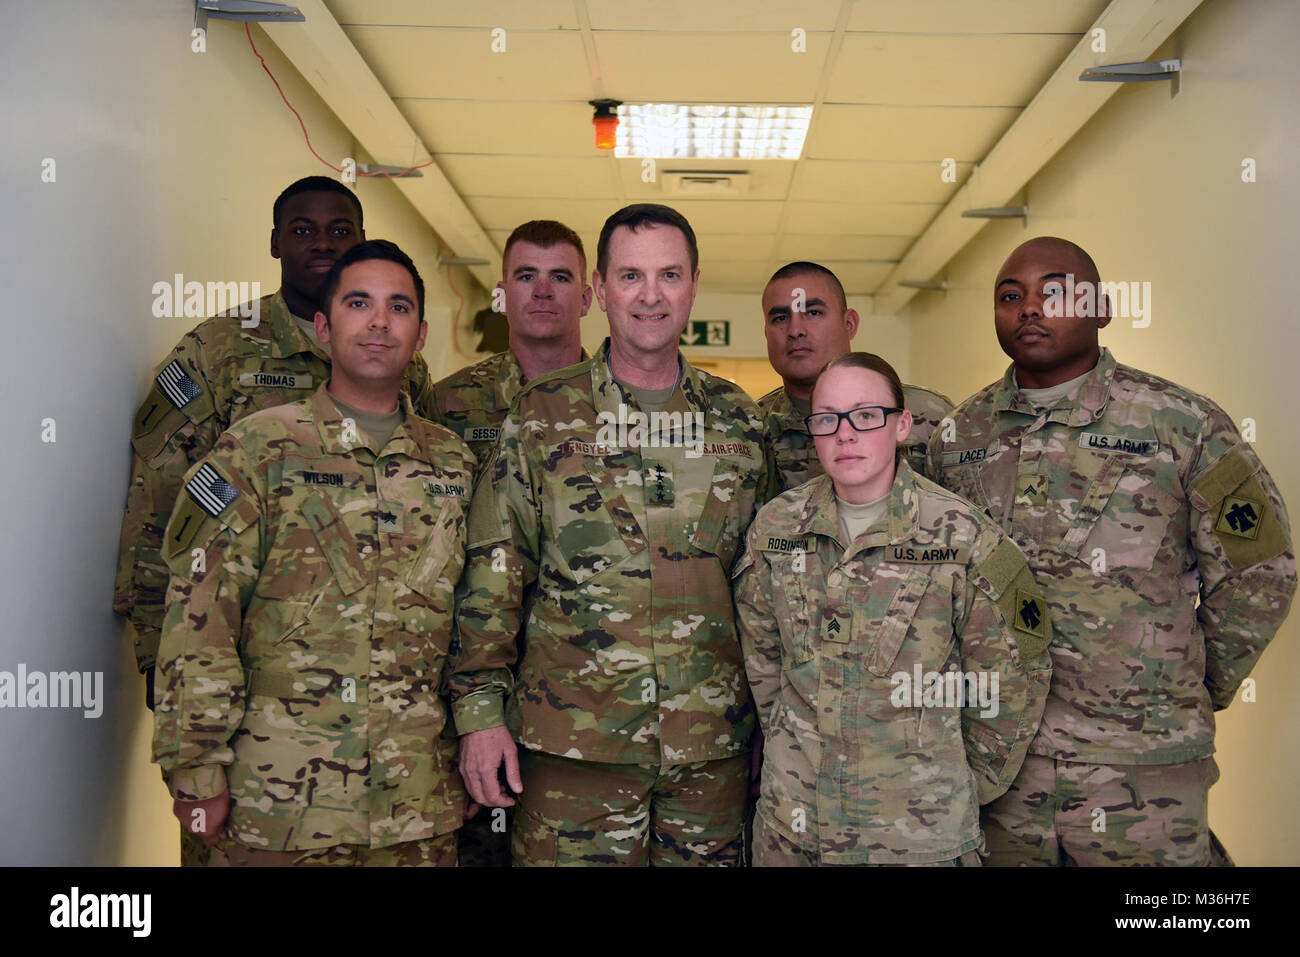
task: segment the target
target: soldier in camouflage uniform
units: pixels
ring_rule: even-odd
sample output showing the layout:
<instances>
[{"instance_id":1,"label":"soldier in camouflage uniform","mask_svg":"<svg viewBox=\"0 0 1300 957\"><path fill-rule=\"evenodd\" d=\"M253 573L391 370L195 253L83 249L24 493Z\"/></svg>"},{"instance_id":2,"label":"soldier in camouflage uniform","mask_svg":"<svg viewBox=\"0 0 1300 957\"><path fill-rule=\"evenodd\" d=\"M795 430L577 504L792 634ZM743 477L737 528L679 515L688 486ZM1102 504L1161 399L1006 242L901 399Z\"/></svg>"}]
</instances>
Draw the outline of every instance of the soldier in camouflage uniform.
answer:
<instances>
[{"instance_id":1,"label":"soldier in camouflage uniform","mask_svg":"<svg viewBox=\"0 0 1300 957\"><path fill-rule=\"evenodd\" d=\"M509 235L503 253L503 277L496 287L503 296L509 328L509 350L453 373L433 386L433 420L458 433L476 455L480 476L491 459L507 411L526 380L575 364L587 357L581 346L581 319L588 313L593 289L585 282L586 262L581 237L557 221L543 220L523 223ZM459 834L461 867L510 866L509 832L513 821L513 808L496 808L467 820Z\"/></svg>"},{"instance_id":2,"label":"soldier in camouflage uniform","mask_svg":"<svg viewBox=\"0 0 1300 957\"><path fill-rule=\"evenodd\" d=\"M1036 730L1051 678L1047 646L1051 630L1043 599L1021 552L994 523L968 503L914 473L900 453L912 426L897 375L883 358L852 352L832 361L817 382L809 423L825 473L764 505L750 528L745 551L733 571L741 643L766 747L753 853L756 866L978 864L983 843L978 808L1002 794L1014 779Z\"/></svg>"},{"instance_id":3,"label":"soldier in camouflage uniform","mask_svg":"<svg viewBox=\"0 0 1300 957\"><path fill-rule=\"evenodd\" d=\"M312 320L327 271L340 256L364 237L360 203L346 186L324 177L308 177L289 186L275 202L270 254L281 261L282 289L256 302L257 323L232 315L211 318L187 334L157 370L153 387L140 408L134 423L132 472L122 533L113 610L133 622L137 664L151 684L168 573L159 553L162 531L177 499L183 474L213 447L220 433L251 412L309 396L329 376L329 348L316 341ZM420 414L429 414L431 403L427 366L418 352L412 359L406 386Z\"/></svg>"},{"instance_id":4,"label":"soldier in camouflage uniform","mask_svg":"<svg viewBox=\"0 0 1300 957\"><path fill-rule=\"evenodd\" d=\"M667 207L645 204L620 209L603 226L594 278L597 295L610 320L610 336L593 358L525 385L505 420L491 482L479 483L471 514L469 564L458 598L459 657L450 681L456 725L462 737L461 770L472 799L490 807L514 805L497 780L502 767L520 805L511 839L514 864L737 864L739 860L753 718L726 574L755 509L766 493L761 428L753 402L731 383L693 369L676 349L695 296L698 276L695 237L684 217Z\"/></svg>"},{"instance_id":5,"label":"soldier in camouflage uniform","mask_svg":"<svg viewBox=\"0 0 1300 957\"><path fill-rule=\"evenodd\" d=\"M1006 795L987 808L984 821L992 864L1201 865L1213 861L1206 809L1208 788L1219 776L1214 759L1214 712L1226 707L1287 614L1297 581L1286 509L1266 470L1226 413L1213 402L1159 377L1119 364L1097 341L1110 315L1097 291L1098 272L1087 252L1064 240L1044 236L1020 246L1003 265L995 285L995 324L1000 344L1014 362L1003 378L967 399L955 412L955 436L931 438L930 467L944 485L983 507L1024 550L1051 607L1053 677L1043 721L1019 776Z\"/></svg>"},{"instance_id":6,"label":"soldier in camouflage uniform","mask_svg":"<svg viewBox=\"0 0 1300 957\"><path fill-rule=\"evenodd\" d=\"M281 290L235 312L256 317L248 320L234 313L209 319L187 334L155 372L154 385L134 418L132 469L121 533L113 608L132 622L137 666L145 677L145 703L152 709L154 673L168 572L160 553L162 533L180 492L182 475L210 450L224 429L252 412L310 395L329 376L329 348L317 341L312 321L326 273L340 255L364 237L360 202L346 186L325 177L307 177L288 186L274 202L270 254L281 261ZM417 352L408 370L406 387L421 415L428 414L430 403L428 367ZM203 865L207 856L206 848L182 828L181 856L184 866Z\"/></svg>"},{"instance_id":7,"label":"soldier in camouflage uniform","mask_svg":"<svg viewBox=\"0 0 1300 957\"><path fill-rule=\"evenodd\" d=\"M794 488L823 472L813 449L813 443L805 425L813 383L828 361L847 352L861 322L858 312L848 308L843 286L833 272L820 264L800 261L787 264L775 273L765 289L762 300L769 361L783 379L783 386L757 400L764 420L771 467L774 471L776 492ZM953 406L945 396L925 388L903 384L905 405L912 415L913 428L902 449L913 470L924 475L926 444Z\"/></svg>"},{"instance_id":8,"label":"soldier in camouflage uniform","mask_svg":"<svg viewBox=\"0 0 1300 957\"><path fill-rule=\"evenodd\" d=\"M508 237L503 254L503 278L496 286L502 296L509 327L509 349L458 371L435 384L432 389L433 419L461 436L478 458L481 471L492 456L503 420L516 394L527 381L586 359L581 343L581 321L591 305L592 289L585 281L586 260L581 238L568 227L556 221L538 220L521 224Z\"/></svg>"},{"instance_id":9,"label":"soldier in camouflage uniform","mask_svg":"<svg viewBox=\"0 0 1300 957\"><path fill-rule=\"evenodd\" d=\"M423 285L410 259L391 243L375 241L354 246L329 273L316 331L333 349L331 378L306 399L248 415L221 436L212 451L185 476L184 489L166 529L163 555L172 573L158 661L154 756L168 777L178 818L214 847L212 864L456 864L456 833L466 808L439 683L452 638L454 588L464 564L465 516L475 462L465 443L443 428L417 416L401 388L412 353L424 342Z\"/></svg>"}]
</instances>

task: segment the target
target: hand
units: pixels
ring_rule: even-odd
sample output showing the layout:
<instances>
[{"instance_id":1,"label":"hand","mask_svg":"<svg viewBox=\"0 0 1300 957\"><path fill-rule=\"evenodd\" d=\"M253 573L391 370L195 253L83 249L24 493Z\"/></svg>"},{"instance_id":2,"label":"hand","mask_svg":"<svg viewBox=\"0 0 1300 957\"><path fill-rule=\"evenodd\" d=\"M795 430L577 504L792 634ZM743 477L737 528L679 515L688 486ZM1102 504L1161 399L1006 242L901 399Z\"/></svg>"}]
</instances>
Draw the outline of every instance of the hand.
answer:
<instances>
[{"instance_id":1,"label":"hand","mask_svg":"<svg viewBox=\"0 0 1300 957\"><path fill-rule=\"evenodd\" d=\"M228 788L212 798L199 801L185 801L174 799L173 812L185 829L197 835L210 847L216 845L225 835L225 823L229 812L230 796Z\"/></svg>"},{"instance_id":2,"label":"hand","mask_svg":"<svg viewBox=\"0 0 1300 957\"><path fill-rule=\"evenodd\" d=\"M509 788L516 794L522 793L523 787L521 780L516 746L507 728L500 726L461 735L459 763L462 778L473 802L490 807L513 807L516 801L507 795L500 786L499 771L504 763Z\"/></svg>"},{"instance_id":3,"label":"hand","mask_svg":"<svg viewBox=\"0 0 1300 957\"><path fill-rule=\"evenodd\" d=\"M751 786L750 790L751 796L756 798L760 795L761 785L761 771L763 759L764 737L760 728L756 724L752 740L751 763Z\"/></svg>"},{"instance_id":4,"label":"hand","mask_svg":"<svg viewBox=\"0 0 1300 957\"><path fill-rule=\"evenodd\" d=\"M479 804L471 800L467 805L463 818L466 820L473 818L483 807Z\"/></svg>"}]
</instances>

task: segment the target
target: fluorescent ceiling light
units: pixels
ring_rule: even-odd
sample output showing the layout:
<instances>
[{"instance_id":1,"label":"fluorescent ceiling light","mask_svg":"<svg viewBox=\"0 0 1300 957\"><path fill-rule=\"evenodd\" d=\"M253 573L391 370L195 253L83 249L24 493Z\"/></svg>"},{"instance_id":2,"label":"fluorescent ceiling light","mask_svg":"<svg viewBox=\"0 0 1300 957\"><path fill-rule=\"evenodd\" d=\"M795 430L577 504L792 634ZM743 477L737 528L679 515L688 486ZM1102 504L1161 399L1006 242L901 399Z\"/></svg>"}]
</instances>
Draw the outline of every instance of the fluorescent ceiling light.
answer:
<instances>
[{"instance_id":1,"label":"fluorescent ceiling light","mask_svg":"<svg viewBox=\"0 0 1300 957\"><path fill-rule=\"evenodd\" d=\"M799 159L812 113L812 106L735 105L623 104L616 109L619 120L615 153L617 157L738 159Z\"/></svg>"}]
</instances>

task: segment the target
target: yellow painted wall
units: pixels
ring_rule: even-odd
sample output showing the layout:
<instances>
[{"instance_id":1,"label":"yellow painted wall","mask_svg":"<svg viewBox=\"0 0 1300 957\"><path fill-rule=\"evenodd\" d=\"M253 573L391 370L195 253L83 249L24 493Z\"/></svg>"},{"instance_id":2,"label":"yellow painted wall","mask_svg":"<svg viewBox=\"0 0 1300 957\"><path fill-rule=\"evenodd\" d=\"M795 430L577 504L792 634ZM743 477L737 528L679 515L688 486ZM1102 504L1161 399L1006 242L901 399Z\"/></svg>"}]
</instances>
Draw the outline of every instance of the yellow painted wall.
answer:
<instances>
[{"instance_id":1,"label":"yellow painted wall","mask_svg":"<svg viewBox=\"0 0 1300 957\"><path fill-rule=\"evenodd\" d=\"M1000 376L1008 365L993 332L993 280L1002 261L1017 244L1036 235L1056 235L1075 240L1093 255L1104 279L1152 283L1152 317L1147 329L1116 319L1101 335L1120 361L1159 374L1216 400L1238 423L1253 417L1257 428L1256 448L1296 516L1300 516L1300 450L1295 414L1300 387L1300 335L1296 306L1296 226L1300 218L1300 137L1294 115L1300 71L1292 46L1300 31L1300 7L1289 0L1209 1L1195 12L1157 55L1182 57L1185 74L1181 93L1171 100L1166 83L1132 84L1121 90L1027 186L1028 229L1018 220L989 224L950 264L944 276L954 287L946 293L919 293L907 309L913 376L958 400ZM1258 702L1236 703L1219 717L1217 758L1223 777L1211 793L1211 823L1239 864L1300 864L1300 824L1295 815L1300 766L1300 614L1293 613L1257 666ZM1249 156L1257 162L1257 183L1242 182L1242 161Z\"/></svg>"}]
</instances>

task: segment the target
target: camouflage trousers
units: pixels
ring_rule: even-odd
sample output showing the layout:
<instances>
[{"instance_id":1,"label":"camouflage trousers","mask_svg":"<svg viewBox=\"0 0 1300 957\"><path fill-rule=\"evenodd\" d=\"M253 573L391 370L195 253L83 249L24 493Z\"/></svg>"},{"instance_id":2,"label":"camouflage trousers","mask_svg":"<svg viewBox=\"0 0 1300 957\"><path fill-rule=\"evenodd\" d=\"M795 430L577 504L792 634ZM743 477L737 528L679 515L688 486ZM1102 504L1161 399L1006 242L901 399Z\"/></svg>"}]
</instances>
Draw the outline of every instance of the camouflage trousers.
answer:
<instances>
[{"instance_id":1,"label":"camouflage trousers","mask_svg":"<svg viewBox=\"0 0 1300 957\"><path fill-rule=\"evenodd\" d=\"M1099 765L1061 761L1030 753L1008 792L981 810L987 844L986 863L993 866L1206 866L1220 862L1212 852L1207 812L1209 787L1220 777L1214 757L1173 765Z\"/></svg>"},{"instance_id":2,"label":"camouflage trousers","mask_svg":"<svg viewBox=\"0 0 1300 957\"><path fill-rule=\"evenodd\" d=\"M749 783L749 755L676 766L624 765L588 762L521 750L520 761L523 785L512 833L512 854L514 866L634 865L639 866L740 866L742 854L744 813Z\"/></svg>"},{"instance_id":3,"label":"camouflage trousers","mask_svg":"<svg viewBox=\"0 0 1300 957\"><path fill-rule=\"evenodd\" d=\"M405 842L380 848L372 848L367 845L346 844L306 850L274 851L252 848L226 837L212 848L209 866L257 866L276 867L299 866L371 867L380 866L436 866L455 867L457 863L457 833L452 832L425 839Z\"/></svg>"},{"instance_id":4,"label":"camouflage trousers","mask_svg":"<svg viewBox=\"0 0 1300 957\"><path fill-rule=\"evenodd\" d=\"M897 867L976 867L982 863L978 852L973 850L951 860L925 864L885 864L833 865L823 864L817 852L800 846L788 840L764 821L762 814L757 814L754 819L754 828L753 867L807 867L830 866Z\"/></svg>"},{"instance_id":5,"label":"camouflage trousers","mask_svg":"<svg viewBox=\"0 0 1300 957\"><path fill-rule=\"evenodd\" d=\"M484 807L472 818L466 820L458 832L458 842L459 866L480 868L491 867L507 867L511 865L510 840L515 808L498 808Z\"/></svg>"}]
</instances>

